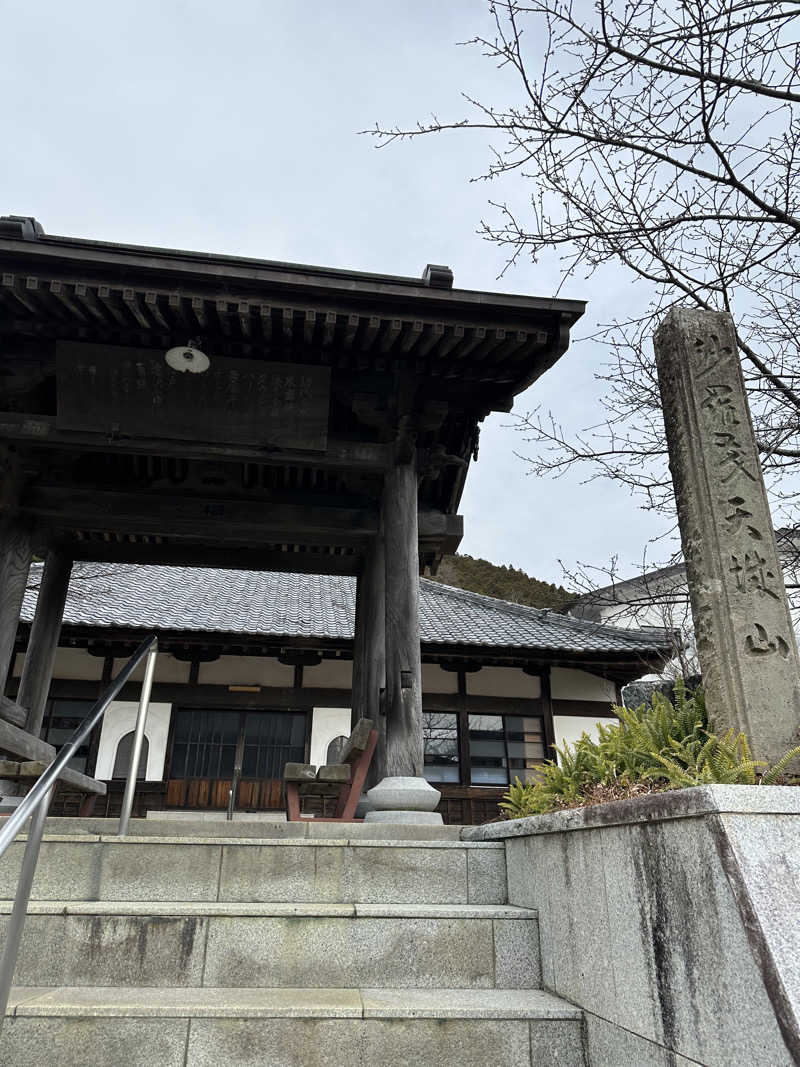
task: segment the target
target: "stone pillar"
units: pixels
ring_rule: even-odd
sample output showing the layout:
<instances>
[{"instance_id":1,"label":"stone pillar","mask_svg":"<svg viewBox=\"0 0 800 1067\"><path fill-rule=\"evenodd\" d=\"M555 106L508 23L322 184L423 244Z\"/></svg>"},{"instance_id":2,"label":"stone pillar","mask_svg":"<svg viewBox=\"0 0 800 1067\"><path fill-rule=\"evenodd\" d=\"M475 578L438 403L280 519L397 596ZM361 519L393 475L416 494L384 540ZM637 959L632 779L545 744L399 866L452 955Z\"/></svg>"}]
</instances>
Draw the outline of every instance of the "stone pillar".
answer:
<instances>
[{"instance_id":1,"label":"stone pillar","mask_svg":"<svg viewBox=\"0 0 800 1067\"><path fill-rule=\"evenodd\" d=\"M39 737L53 671L72 565L72 559L60 549L54 549L48 553L43 571L18 694L17 703L28 711L25 728L31 733Z\"/></svg>"},{"instance_id":2,"label":"stone pillar","mask_svg":"<svg viewBox=\"0 0 800 1067\"><path fill-rule=\"evenodd\" d=\"M673 308L655 334L655 347L665 424L696 637L709 714L717 733L732 727L749 735L755 757L773 762L800 740L800 683L797 648L745 392L733 322L729 314Z\"/></svg>"},{"instance_id":3,"label":"stone pillar","mask_svg":"<svg viewBox=\"0 0 800 1067\"><path fill-rule=\"evenodd\" d=\"M5 685L13 662L15 639L32 557L31 527L26 521L13 516L0 524L0 696L5 692Z\"/></svg>"},{"instance_id":4,"label":"stone pillar","mask_svg":"<svg viewBox=\"0 0 800 1067\"><path fill-rule=\"evenodd\" d=\"M385 686L385 570L383 538L378 535L369 548L362 573L358 578L354 646L353 681L353 727L360 717L372 720L380 735L372 766L376 768L385 766L385 719L381 707L381 691Z\"/></svg>"},{"instance_id":5,"label":"stone pillar","mask_svg":"<svg viewBox=\"0 0 800 1067\"><path fill-rule=\"evenodd\" d=\"M419 615L418 486L415 449L411 460L392 464L386 474L383 502L383 514L385 539L386 731L386 774L394 776L421 776L423 771L421 665Z\"/></svg>"}]
</instances>

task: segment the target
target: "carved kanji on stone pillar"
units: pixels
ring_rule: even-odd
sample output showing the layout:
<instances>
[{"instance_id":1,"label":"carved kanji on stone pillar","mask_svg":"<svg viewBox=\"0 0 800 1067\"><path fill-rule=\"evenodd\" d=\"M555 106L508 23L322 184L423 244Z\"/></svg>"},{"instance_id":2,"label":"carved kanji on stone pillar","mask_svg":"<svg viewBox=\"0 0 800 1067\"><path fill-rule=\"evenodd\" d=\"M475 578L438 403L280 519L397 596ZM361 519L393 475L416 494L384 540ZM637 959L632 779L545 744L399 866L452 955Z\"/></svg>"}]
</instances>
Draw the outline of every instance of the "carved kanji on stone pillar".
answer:
<instances>
[{"instance_id":1,"label":"carved kanji on stone pillar","mask_svg":"<svg viewBox=\"0 0 800 1067\"><path fill-rule=\"evenodd\" d=\"M655 349L666 431L697 644L709 712L716 730L732 727L748 734L757 758L774 761L800 739L800 681L795 637L786 599L782 573L745 392L732 318L727 314L674 308L655 334Z\"/></svg>"}]
</instances>

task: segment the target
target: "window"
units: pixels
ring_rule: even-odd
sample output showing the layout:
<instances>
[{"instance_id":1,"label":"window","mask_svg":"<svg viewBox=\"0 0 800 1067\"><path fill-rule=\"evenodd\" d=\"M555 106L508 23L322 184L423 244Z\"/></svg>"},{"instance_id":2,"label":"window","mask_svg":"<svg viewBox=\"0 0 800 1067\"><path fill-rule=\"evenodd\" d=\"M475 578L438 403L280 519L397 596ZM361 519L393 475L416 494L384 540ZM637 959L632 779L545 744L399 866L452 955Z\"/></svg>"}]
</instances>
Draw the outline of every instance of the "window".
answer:
<instances>
[{"instance_id":1,"label":"window","mask_svg":"<svg viewBox=\"0 0 800 1067\"><path fill-rule=\"evenodd\" d=\"M518 776L522 782L535 781L537 776L537 770L547 757L543 718L535 716L506 716L504 721L508 756L509 777L511 782Z\"/></svg>"},{"instance_id":2,"label":"window","mask_svg":"<svg viewBox=\"0 0 800 1067\"><path fill-rule=\"evenodd\" d=\"M547 756L543 717L539 716L504 714L425 712L423 716L424 748L424 772L426 779L434 783L456 783L480 786L506 786L518 776L522 782L535 780L538 769ZM460 736L466 739L465 767L460 758Z\"/></svg>"},{"instance_id":3,"label":"window","mask_svg":"<svg viewBox=\"0 0 800 1067\"><path fill-rule=\"evenodd\" d=\"M178 710L174 717L174 733L170 777L229 778L233 775L240 716L228 711L196 710Z\"/></svg>"},{"instance_id":4,"label":"window","mask_svg":"<svg viewBox=\"0 0 800 1067\"><path fill-rule=\"evenodd\" d=\"M122 737L118 743L112 776L114 778L127 778L132 752L135 731L130 731ZM136 779L145 779L149 750L149 742L146 736L144 738L137 771Z\"/></svg>"},{"instance_id":5,"label":"window","mask_svg":"<svg viewBox=\"0 0 800 1067\"><path fill-rule=\"evenodd\" d=\"M282 779L284 767L287 762L304 762L305 750L306 717L304 713L249 712L245 715L244 726L242 772L243 778L266 779Z\"/></svg>"},{"instance_id":6,"label":"window","mask_svg":"<svg viewBox=\"0 0 800 1067\"><path fill-rule=\"evenodd\" d=\"M453 713L424 713L423 718L424 756L424 775L429 782L451 782L456 783L460 782L457 715Z\"/></svg>"},{"instance_id":7,"label":"window","mask_svg":"<svg viewBox=\"0 0 800 1067\"><path fill-rule=\"evenodd\" d=\"M57 753L72 736L76 729L82 724L94 705L94 701L74 700L60 700L54 699L47 702L41 738L54 746ZM68 763L69 767L82 773L86 773L89 750L89 739L87 739Z\"/></svg>"},{"instance_id":8,"label":"window","mask_svg":"<svg viewBox=\"0 0 800 1067\"><path fill-rule=\"evenodd\" d=\"M468 718L469 732L469 749L471 769L471 783L478 785L502 785L508 783L507 759L503 723L503 717L499 715L482 715L470 714Z\"/></svg>"}]
</instances>

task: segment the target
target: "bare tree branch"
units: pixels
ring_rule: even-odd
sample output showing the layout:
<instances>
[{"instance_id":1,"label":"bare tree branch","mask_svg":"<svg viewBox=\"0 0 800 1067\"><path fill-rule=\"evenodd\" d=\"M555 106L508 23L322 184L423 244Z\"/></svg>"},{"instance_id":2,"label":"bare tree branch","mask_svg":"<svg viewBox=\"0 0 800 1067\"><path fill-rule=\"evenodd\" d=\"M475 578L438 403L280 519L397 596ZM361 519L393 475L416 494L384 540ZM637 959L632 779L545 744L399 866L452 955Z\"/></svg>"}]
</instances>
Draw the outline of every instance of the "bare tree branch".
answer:
<instances>
[{"instance_id":1,"label":"bare tree branch","mask_svg":"<svg viewBox=\"0 0 800 1067\"><path fill-rule=\"evenodd\" d=\"M607 324L587 342L607 347L607 361L595 374L604 387L602 419L578 433L567 429L551 416L536 411L517 420L532 473L556 476L578 468L588 478L611 478L639 495L645 507L671 512L673 504L651 341L655 321L677 302L733 314L755 427L772 501L789 524L796 524L800 493L793 475L800 471L800 99L800 5L794 0L598 0L592 7L563 0L493 0L487 4L495 32L466 41L512 75L509 100L492 105L463 93L469 113L465 118L372 129L379 147L409 137L466 129L490 134L493 144L483 180L511 179L514 202L491 200L495 214L478 232L507 251L508 265L559 250L565 275L618 263L641 282L642 312L634 318ZM520 208L517 195L528 181L527 205Z\"/></svg>"}]
</instances>

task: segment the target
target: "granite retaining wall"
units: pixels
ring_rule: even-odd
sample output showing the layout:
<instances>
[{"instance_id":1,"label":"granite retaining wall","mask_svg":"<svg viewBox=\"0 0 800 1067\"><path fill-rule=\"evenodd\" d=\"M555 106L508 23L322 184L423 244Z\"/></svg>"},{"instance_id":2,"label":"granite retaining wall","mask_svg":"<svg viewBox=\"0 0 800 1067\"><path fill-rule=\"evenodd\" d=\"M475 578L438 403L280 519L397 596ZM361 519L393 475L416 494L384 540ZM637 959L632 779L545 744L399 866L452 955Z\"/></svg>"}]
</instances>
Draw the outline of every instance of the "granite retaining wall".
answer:
<instances>
[{"instance_id":1,"label":"granite retaining wall","mask_svg":"<svg viewBox=\"0 0 800 1067\"><path fill-rule=\"evenodd\" d=\"M775 1067L800 1063L800 789L783 787L708 786L463 830L465 839L505 841L509 903L539 910L544 987L580 1006L585 1012L591 1067L680 1067L690 1064L718 1067L763 1063Z\"/></svg>"}]
</instances>

